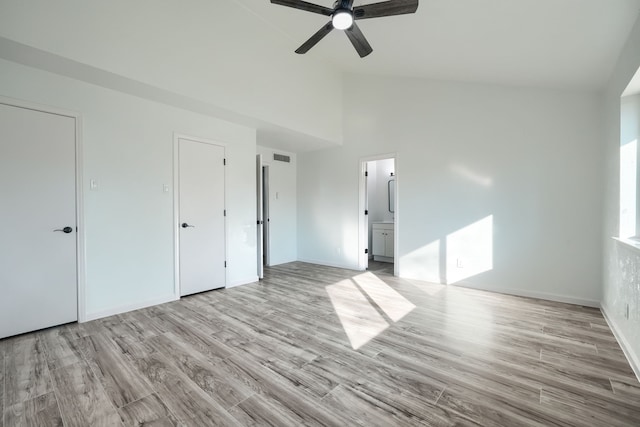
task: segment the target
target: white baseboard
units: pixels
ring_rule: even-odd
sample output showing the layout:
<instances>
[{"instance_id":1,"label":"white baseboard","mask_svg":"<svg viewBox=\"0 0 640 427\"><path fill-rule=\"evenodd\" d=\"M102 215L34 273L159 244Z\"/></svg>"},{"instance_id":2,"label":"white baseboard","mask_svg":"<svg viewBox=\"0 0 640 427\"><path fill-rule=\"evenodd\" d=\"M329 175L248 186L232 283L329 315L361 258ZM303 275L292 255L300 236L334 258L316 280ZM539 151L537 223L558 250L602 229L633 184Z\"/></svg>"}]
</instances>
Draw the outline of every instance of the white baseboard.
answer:
<instances>
[{"instance_id":1,"label":"white baseboard","mask_svg":"<svg viewBox=\"0 0 640 427\"><path fill-rule=\"evenodd\" d=\"M258 275L242 280L232 282L232 283L226 285L225 288L232 288L238 286L254 283L259 281Z\"/></svg>"},{"instance_id":2,"label":"white baseboard","mask_svg":"<svg viewBox=\"0 0 640 427\"><path fill-rule=\"evenodd\" d=\"M619 344L638 380L640 381L640 357L636 354L627 340L620 330L612 316L609 315L605 306L601 303L600 308L602 313Z\"/></svg>"},{"instance_id":3,"label":"white baseboard","mask_svg":"<svg viewBox=\"0 0 640 427\"><path fill-rule=\"evenodd\" d=\"M600 302L595 300L590 300L567 296L549 293L526 291L528 290L497 288L484 286L480 286L463 282L458 282L449 286L457 286L471 289L475 289L510 295L533 298L571 304L596 308L600 308Z\"/></svg>"},{"instance_id":4,"label":"white baseboard","mask_svg":"<svg viewBox=\"0 0 640 427\"><path fill-rule=\"evenodd\" d=\"M83 322L94 320L135 310L178 300L180 298L173 295L168 296L145 301L140 303L131 304L120 306L109 309L91 313L86 313Z\"/></svg>"},{"instance_id":5,"label":"white baseboard","mask_svg":"<svg viewBox=\"0 0 640 427\"><path fill-rule=\"evenodd\" d=\"M269 264L269 266L276 266L280 265L297 261L296 257L292 259L278 260Z\"/></svg>"},{"instance_id":6,"label":"white baseboard","mask_svg":"<svg viewBox=\"0 0 640 427\"><path fill-rule=\"evenodd\" d=\"M308 259L301 259L301 258L297 261L324 266L339 268L352 270L361 271L357 265L348 265L344 264L332 263L324 261Z\"/></svg>"}]
</instances>

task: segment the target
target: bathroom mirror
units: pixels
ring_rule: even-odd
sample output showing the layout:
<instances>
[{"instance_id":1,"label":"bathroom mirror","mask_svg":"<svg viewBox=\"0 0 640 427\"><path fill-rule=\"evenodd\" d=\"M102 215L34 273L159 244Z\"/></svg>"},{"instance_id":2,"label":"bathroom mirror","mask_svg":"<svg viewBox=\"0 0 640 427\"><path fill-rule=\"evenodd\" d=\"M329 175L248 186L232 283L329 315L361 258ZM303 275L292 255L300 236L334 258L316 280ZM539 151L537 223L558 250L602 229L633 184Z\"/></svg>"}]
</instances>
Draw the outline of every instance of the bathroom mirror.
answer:
<instances>
[{"instance_id":1,"label":"bathroom mirror","mask_svg":"<svg viewBox=\"0 0 640 427\"><path fill-rule=\"evenodd\" d=\"M392 179L388 181L388 208L389 212L394 213L395 201L395 181L396 180Z\"/></svg>"}]
</instances>

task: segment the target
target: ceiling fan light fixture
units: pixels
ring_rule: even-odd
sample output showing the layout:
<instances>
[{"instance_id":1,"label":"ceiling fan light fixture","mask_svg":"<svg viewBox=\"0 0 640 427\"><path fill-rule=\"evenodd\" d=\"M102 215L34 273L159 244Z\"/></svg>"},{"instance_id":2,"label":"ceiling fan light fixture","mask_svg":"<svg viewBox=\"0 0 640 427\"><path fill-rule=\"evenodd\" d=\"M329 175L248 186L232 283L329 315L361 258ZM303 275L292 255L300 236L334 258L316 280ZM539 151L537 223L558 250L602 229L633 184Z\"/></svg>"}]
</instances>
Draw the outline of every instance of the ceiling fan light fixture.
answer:
<instances>
[{"instance_id":1,"label":"ceiling fan light fixture","mask_svg":"<svg viewBox=\"0 0 640 427\"><path fill-rule=\"evenodd\" d=\"M373 50L355 20L359 20L415 13L418 7L419 0L387 0L358 6L354 6L355 0L335 0L332 8L312 3L306 0L270 0L271 3L321 15L332 18L295 51L298 54L305 54L334 29L343 30L360 57L363 58L370 54Z\"/></svg>"},{"instance_id":2,"label":"ceiling fan light fixture","mask_svg":"<svg viewBox=\"0 0 640 427\"><path fill-rule=\"evenodd\" d=\"M332 19L332 23L334 28L340 30L345 30L351 27L354 21L353 16L350 11L346 10L338 10L333 14Z\"/></svg>"}]
</instances>

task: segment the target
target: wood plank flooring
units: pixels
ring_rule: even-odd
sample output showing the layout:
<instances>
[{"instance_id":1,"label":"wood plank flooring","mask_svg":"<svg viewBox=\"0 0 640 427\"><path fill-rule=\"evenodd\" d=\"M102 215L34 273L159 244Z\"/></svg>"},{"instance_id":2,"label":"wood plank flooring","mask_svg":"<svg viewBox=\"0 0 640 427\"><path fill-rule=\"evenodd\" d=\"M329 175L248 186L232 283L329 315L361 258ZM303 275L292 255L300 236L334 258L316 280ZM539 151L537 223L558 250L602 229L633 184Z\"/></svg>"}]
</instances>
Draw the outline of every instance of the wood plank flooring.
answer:
<instances>
[{"instance_id":1,"label":"wood plank flooring","mask_svg":"<svg viewBox=\"0 0 640 427\"><path fill-rule=\"evenodd\" d=\"M175 302L82 324L72 324L0 340L0 426L260 426L451 426L640 426L640 386L600 312L595 309L401 279L391 276L393 265L372 263L370 272L359 272L296 262L266 269L264 281L245 286L199 294Z\"/></svg>"}]
</instances>

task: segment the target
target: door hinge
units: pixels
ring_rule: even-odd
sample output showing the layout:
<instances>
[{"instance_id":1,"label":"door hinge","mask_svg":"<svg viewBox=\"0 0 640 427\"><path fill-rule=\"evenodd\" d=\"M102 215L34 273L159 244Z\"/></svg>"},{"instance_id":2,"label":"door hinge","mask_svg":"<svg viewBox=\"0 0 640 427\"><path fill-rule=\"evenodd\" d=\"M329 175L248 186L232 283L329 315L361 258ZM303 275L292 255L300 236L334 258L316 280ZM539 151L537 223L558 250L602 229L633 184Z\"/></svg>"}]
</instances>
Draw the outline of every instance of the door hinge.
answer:
<instances>
[{"instance_id":1,"label":"door hinge","mask_svg":"<svg viewBox=\"0 0 640 427\"><path fill-rule=\"evenodd\" d=\"M368 171L365 171L365 172L364 176L367 177L368 177Z\"/></svg>"},{"instance_id":2,"label":"door hinge","mask_svg":"<svg viewBox=\"0 0 640 427\"><path fill-rule=\"evenodd\" d=\"M227 261L224 262L224 266L226 269L227 265Z\"/></svg>"},{"instance_id":3,"label":"door hinge","mask_svg":"<svg viewBox=\"0 0 640 427\"><path fill-rule=\"evenodd\" d=\"M226 158L224 158L223 161L223 165L226 165Z\"/></svg>"},{"instance_id":4,"label":"door hinge","mask_svg":"<svg viewBox=\"0 0 640 427\"><path fill-rule=\"evenodd\" d=\"M366 215L368 215L368 210L365 210L364 213Z\"/></svg>"},{"instance_id":5,"label":"door hinge","mask_svg":"<svg viewBox=\"0 0 640 427\"><path fill-rule=\"evenodd\" d=\"M226 208L223 212L223 216L227 217L226 216Z\"/></svg>"},{"instance_id":6,"label":"door hinge","mask_svg":"<svg viewBox=\"0 0 640 427\"><path fill-rule=\"evenodd\" d=\"M367 248L365 248L364 253L367 254L369 253Z\"/></svg>"}]
</instances>

